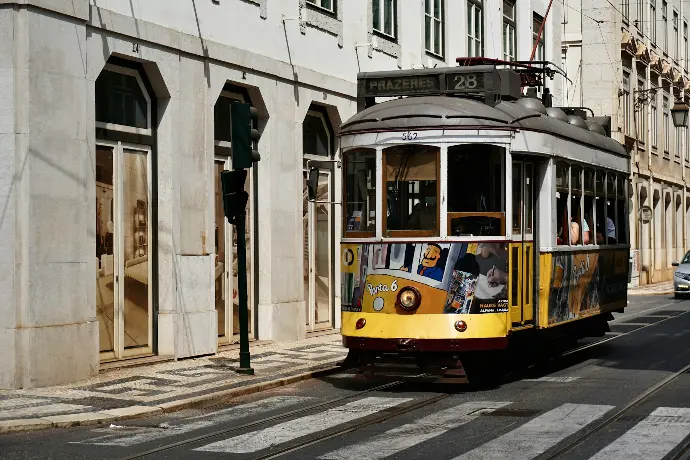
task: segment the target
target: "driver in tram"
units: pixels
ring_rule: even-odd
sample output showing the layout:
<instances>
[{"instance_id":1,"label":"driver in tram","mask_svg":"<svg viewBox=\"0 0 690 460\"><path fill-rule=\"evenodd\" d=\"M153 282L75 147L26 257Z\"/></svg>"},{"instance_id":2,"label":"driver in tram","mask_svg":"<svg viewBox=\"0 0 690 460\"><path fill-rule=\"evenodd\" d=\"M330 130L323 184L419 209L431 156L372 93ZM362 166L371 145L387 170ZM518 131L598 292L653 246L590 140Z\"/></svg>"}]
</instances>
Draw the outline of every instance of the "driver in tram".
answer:
<instances>
[{"instance_id":1,"label":"driver in tram","mask_svg":"<svg viewBox=\"0 0 690 460\"><path fill-rule=\"evenodd\" d=\"M430 230L436 228L437 211L436 192L436 186L435 182L430 182L424 187L423 200L422 202L416 204L413 209L408 221L410 230Z\"/></svg>"}]
</instances>

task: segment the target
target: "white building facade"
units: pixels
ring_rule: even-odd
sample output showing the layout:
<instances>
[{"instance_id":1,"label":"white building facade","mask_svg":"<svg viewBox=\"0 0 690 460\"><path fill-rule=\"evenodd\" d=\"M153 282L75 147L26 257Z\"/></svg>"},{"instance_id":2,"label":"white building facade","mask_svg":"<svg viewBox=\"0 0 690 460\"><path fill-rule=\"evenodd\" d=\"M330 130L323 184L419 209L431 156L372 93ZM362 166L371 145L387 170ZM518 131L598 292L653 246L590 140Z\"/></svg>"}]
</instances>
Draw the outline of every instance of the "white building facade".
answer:
<instances>
[{"instance_id":1,"label":"white building facade","mask_svg":"<svg viewBox=\"0 0 690 460\"><path fill-rule=\"evenodd\" d=\"M568 1L563 11L564 34L563 39L563 62L572 83L568 85L566 95L569 105L591 107L595 113L612 115L612 136L631 150L632 184L629 223L633 264L632 285L664 281L673 279L673 262L681 259L690 245L690 192L688 181L690 170L689 132L687 128L674 128L670 113L675 101L689 102L690 88L688 30L690 11L686 3L679 0L619 0L609 3L596 0Z\"/></svg>"},{"instance_id":2,"label":"white building facade","mask_svg":"<svg viewBox=\"0 0 690 460\"><path fill-rule=\"evenodd\" d=\"M549 0L513 3L507 0L146 0L24 0L0 2L0 214L0 388L29 388L77 381L95 375L105 363L180 358L210 354L238 339L236 239L223 214L218 172L231 167L229 103L247 101L259 109L262 159L250 170L247 236L251 338L262 340L298 340L316 331L340 328L339 240L341 224L339 169L331 160L338 158L338 126L356 112L356 72L455 65L455 58L469 55L528 60ZM553 2L535 58L553 60L561 48L561 4ZM308 160L323 160L318 200L333 203L311 203L306 200L305 175ZM564 81L549 81L556 105L560 104Z\"/></svg>"}]
</instances>

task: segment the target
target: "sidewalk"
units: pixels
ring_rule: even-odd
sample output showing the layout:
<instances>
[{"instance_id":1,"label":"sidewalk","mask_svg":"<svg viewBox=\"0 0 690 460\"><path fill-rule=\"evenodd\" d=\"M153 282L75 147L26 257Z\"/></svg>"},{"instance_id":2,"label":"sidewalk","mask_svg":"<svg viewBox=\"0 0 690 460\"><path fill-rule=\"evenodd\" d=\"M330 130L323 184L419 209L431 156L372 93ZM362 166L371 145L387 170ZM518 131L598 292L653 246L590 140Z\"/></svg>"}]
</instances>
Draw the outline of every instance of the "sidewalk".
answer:
<instances>
[{"instance_id":1,"label":"sidewalk","mask_svg":"<svg viewBox=\"0 0 690 460\"><path fill-rule=\"evenodd\" d=\"M673 294L674 290L673 285L673 280L665 282L650 284L628 289L628 295L666 295Z\"/></svg>"},{"instance_id":2,"label":"sidewalk","mask_svg":"<svg viewBox=\"0 0 690 460\"><path fill-rule=\"evenodd\" d=\"M73 384L36 389L12 390L0 390L0 433L4 432L105 423L136 417L149 416L196 406L201 406L311 378L335 370L348 352L342 347L340 334L335 332L300 341L279 343L263 342L250 344L252 368L256 371L254 376L240 375L233 370L239 365L239 346L211 356L103 371L96 377Z\"/></svg>"}]
</instances>

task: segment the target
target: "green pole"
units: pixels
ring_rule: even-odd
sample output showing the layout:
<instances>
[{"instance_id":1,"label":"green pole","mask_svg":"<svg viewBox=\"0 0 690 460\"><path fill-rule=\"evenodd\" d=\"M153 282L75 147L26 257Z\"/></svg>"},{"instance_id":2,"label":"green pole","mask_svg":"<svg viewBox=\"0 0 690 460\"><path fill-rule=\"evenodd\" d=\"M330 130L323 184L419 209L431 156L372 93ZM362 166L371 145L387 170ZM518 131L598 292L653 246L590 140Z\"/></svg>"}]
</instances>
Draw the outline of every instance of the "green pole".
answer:
<instances>
[{"instance_id":1,"label":"green pole","mask_svg":"<svg viewBox=\"0 0 690 460\"><path fill-rule=\"evenodd\" d=\"M238 256L238 284L239 306L240 338L240 365L236 372L243 374L253 375L255 371L251 368L250 361L248 319L248 305L247 282L246 257L246 242L245 237L246 211L242 211L237 217L236 224Z\"/></svg>"}]
</instances>

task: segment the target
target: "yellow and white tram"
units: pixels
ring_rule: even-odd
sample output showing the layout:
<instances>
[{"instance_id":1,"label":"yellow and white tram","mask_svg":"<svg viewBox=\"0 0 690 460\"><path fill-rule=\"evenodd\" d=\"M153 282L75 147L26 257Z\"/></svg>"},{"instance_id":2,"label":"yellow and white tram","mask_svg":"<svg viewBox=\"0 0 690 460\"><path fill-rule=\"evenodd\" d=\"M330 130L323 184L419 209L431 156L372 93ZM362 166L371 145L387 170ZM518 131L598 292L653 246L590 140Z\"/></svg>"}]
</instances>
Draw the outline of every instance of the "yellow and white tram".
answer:
<instances>
[{"instance_id":1,"label":"yellow and white tram","mask_svg":"<svg viewBox=\"0 0 690 460\"><path fill-rule=\"evenodd\" d=\"M513 70L484 65L358 74L358 113L342 125L340 133L343 179L343 232L340 250L342 278L342 337L351 359L367 365L385 359L409 358L426 371L436 369L450 376L490 350L508 349L516 339L532 342L561 337L603 336L612 313L626 307L629 253L627 219L630 158L624 147L606 134L607 117L587 117L585 112L545 106L539 98L522 96L520 75Z\"/></svg>"}]
</instances>

